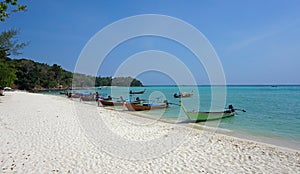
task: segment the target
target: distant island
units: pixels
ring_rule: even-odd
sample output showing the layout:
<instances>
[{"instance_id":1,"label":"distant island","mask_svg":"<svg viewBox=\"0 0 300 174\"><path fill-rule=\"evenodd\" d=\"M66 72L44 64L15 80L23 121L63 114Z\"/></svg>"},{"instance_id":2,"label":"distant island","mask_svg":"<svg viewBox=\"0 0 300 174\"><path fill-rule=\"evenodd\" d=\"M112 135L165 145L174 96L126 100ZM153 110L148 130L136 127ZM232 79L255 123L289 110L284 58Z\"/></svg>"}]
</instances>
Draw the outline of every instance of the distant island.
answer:
<instances>
[{"instance_id":1,"label":"distant island","mask_svg":"<svg viewBox=\"0 0 300 174\"><path fill-rule=\"evenodd\" d=\"M7 57L0 56L0 88L3 88L7 86L11 87L14 89L26 90L28 91L35 92L47 90L59 90L70 89L75 86L76 88L80 88L104 86L143 86L142 82L134 78L130 77L97 77L87 75L83 74L75 74L71 72L65 70L55 63L51 66L44 63L41 63L26 59L11 59Z\"/></svg>"}]
</instances>

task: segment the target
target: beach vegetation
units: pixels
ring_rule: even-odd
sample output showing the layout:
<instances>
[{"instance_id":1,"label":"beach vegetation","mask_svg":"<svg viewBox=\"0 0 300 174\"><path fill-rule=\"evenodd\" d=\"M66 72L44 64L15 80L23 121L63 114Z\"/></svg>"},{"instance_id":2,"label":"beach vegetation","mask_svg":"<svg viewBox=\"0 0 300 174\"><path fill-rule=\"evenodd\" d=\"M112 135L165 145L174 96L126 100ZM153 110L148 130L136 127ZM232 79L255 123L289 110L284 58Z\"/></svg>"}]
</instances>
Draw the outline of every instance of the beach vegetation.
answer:
<instances>
[{"instance_id":1,"label":"beach vegetation","mask_svg":"<svg viewBox=\"0 0 300 174\"><path fill-rule=\"evenodd\" d=\"M73 78L72 85L76 87L82 87L101 86L143 86L142 82L134 78L130 77L104 77L98 76L98 77L81 74L76 73L76 74L73 75Z\"/></svg>"},{"instance_id":2,"label":"beach vegetation","mask_svg":"<svg viewBox=\"0 0 300 174\"><path fill-rule=\"evenodd\" d=\"M9 87L13 84L15 80L17 80L16 74L16 70L13 68L12 68L2 61L2 58L0 61L0 88Z\"/></svg>"},{"instance_id":3,"label":"beach vegetation","mask_svg":"<svg viewBox=\"0 0 300 174\"><path fill-rule=\"evenodd\" d=\"M129 77L97 77L83 74L73 73L65 70L57 64L50 65L43 63L41 63L26 59L11 59L7 57L1 57L0 62L0 82L1 80L0 86L4 87L9 86L17 89L31 91L36 91L50 89L68 89L72 87L81 87L104 86L144 86L139 80Z\"/></svg>"},{"instance_id":4,"label":"beach vegetation","mask_svg":"<svg viewBox=\"0 0 300 174\"><path fill-rule=\"evenodd\" d=\"M21 44L17 38L18 33L19 35L20 30L16 29L9 29L9 30L1 32L0 37L0 56L3 57L7 57L12 55L16 56L21 54L20 50L21 50L30 43L26 42L21 42Z\"/></svg>"},{"instance_id":5,"label":"beach vegetation","mask_svg":"<svg viewBox=\"0 0 300 174\"><path fill-rule=\"evenodd\" d=\"M0 20L1 22L5 22L7 18L10 18L11 14L16 12L25 11L26 11L27 5L23 4L21 4L17 1L19 0L4 0L0 1Z\"/></svg>"}]
</instances>

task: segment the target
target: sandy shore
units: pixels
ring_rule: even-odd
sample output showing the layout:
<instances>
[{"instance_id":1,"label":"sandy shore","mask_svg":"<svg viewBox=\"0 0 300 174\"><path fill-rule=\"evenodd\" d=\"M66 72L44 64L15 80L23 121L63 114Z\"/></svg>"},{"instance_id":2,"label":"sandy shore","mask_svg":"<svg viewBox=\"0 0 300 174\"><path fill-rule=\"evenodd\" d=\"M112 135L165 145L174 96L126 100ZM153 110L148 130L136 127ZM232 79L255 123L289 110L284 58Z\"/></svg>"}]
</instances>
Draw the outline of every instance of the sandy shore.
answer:
<instances>
[{"instance_id":1,"label":"sandy shore","mask_svg":"<svg viewBox=\"0 0 300 174\"><path fill-rule=\"evenodd\" d=\"M214 133L175 124L171 124L130 115L126 112L117 112L92 105L76 102L62 97L20 92L8 92L5 96L0 98L0 173L300 173L300 151L284 148Z\"/></svg>"}]
</instances>

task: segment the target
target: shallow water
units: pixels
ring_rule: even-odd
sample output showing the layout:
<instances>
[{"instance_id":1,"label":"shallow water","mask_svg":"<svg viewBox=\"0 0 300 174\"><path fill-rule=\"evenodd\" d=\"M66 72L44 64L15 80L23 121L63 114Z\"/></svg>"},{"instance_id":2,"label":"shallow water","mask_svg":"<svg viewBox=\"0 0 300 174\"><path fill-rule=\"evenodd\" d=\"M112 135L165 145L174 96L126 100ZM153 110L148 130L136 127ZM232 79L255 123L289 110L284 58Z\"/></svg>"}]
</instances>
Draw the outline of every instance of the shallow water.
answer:
<instances>
[{"instance_id":1,"label":"shallow water","mask_svg":"<svg viewBox=\"0 0 300 174\"><path fill-rule=\"evenodd\" d=\"M230 104L237 108L245 109L248 112L237 112L237 116L224 119L221 120L212 125L231 130L235 132L248 134L252 136L256 136L265 137L271 139L282 140L295 143L300 144L300 86L227 86L225 91L226 107ZM175 86L148 86L146 87L131 87L130 89L126 87L102 87L101 90L97 89L93 92L98 91L100 95L107 96L109 95L116 98L122 96L125 98L134 100L137 97L144 99L151 103L159 103L166 99L171 103L169 108L165 110L143 111L146 114L150 114L158 118L171 119L177 119L179 122L188 120L188 119L178 106L180 99L188 110L194 110L209 111L211 108L211 102L212 90L210 86L183 86L179 87ZM184 92L190 92L193 90L194 95L190 98L178 99L173 97L173 93ZM129 95L129 90L138 91L146 89L145 94ZM215 87L214 95L221 95L223 88L221 87ZM221 103L217 103L218 108L225 108ZM205 123L197 123L200 124L207 124Z\"/></svg>"}]
</instances>

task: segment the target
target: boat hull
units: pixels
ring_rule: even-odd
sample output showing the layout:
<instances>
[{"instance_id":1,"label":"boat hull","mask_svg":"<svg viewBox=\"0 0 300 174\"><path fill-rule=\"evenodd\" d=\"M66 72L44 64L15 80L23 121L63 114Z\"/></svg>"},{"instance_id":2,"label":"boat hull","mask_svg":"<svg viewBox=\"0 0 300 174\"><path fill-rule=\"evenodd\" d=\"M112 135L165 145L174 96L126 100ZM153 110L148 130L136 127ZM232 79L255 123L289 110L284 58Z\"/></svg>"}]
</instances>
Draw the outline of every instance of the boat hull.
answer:
<instances>
[{"instance_id":1,"label":"boat hull","mask_svg":"<svg viewBox=\"0 0 300 174\"><path fill-rule=\"evenodd\" d=\"M130 103L126 103L126 106L129 111L143 111L148 110L163 109L168 107L168 105L167 104L157 105L146 105L136 104Z\"/></svg>"},{"instance_id":2,"label":"boat hull","mask_svg":"<svg viewBox=\"0 0 300 174\"><path fill-rule=\"evenodd\" d=\"M198 122L205 121L216 120L225 118L234 116L235 114L234 112L226 111L222 112L186 112L186 114L191 121Z\"/></svg>"},{"instance_id":3,"label":"boat hull","mask_svg":"<svg viewBox=\"0 0 300 174\"><path fill-rule=\"evenodd\" d=\"M83 97L81 97L79 98L83 101L95 101L95 100L94 96L85 97L87 96Z\"/></svg>"},{"instance_id":4,"label":"boat hull","mask_svg":"<svg viewBox=\"0 0 300 174\"><path fill-rule=\"evenodd\" d=\"M178 94L175 93L173 96L175 97L173 98L182 98L191 97L194 95L192 93Z\"/></svg>"},{"instance_id":5,"label":"boat hull","mask_svg":"<svg viewBox=\"0 0 300 174\"><path fill-rule=\"evenodd\" d=\"M100 101L103 106L122 106L123 104L123 102L117 102L102 100L100 100Z\"/></svg>"},{"instance_id":6,"label":"boat hull","mask_svg":"<svg viewBox=\"0 0 300 174\"><path fill-rule=\"evenodd\" d=\"M183 110L189 119L194 122L201 122L205 121L216 120L225 118L234 116L235 114L234 110L233 109L232 105L230 105L232 108L232 110L227 110L219 112L195 112L187 111L183 105L181 101L180 104L180 105Z\"/></svg>"},{"instance_id":7,"label":"boat hull","mask_svg":"<svg viewBox=\"0 0 300 174\"><path fill-rule=\"evenodd\" d=\"M141 91L133 92L135 91L130 91L129 94L144 94L145 90Z\"/></svg>"}]
</instances>

